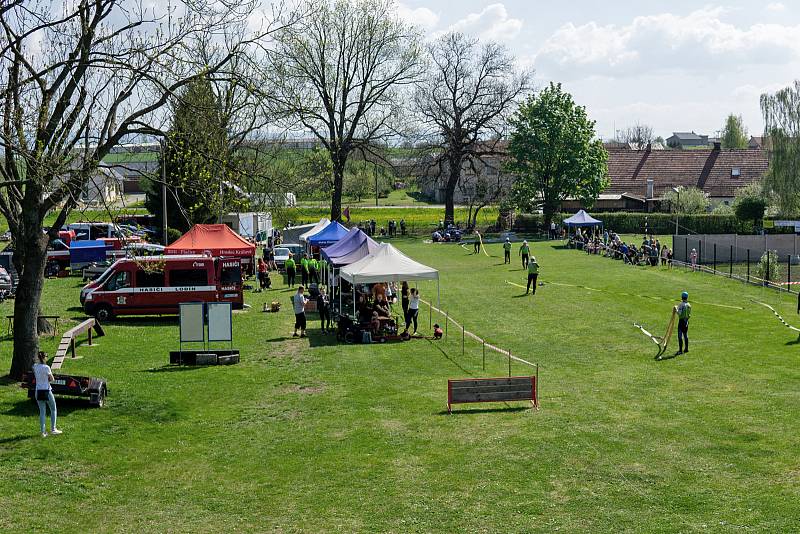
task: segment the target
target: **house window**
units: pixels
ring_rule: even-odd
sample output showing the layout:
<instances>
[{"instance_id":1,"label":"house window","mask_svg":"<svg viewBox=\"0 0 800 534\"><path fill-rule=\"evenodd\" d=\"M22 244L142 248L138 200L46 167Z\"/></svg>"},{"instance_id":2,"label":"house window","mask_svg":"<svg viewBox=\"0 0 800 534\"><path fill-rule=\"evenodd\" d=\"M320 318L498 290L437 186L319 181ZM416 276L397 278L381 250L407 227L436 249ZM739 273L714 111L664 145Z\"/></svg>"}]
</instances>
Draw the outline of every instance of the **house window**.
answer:
<instances>
[{"instance_id":1,"label":"house window","mask_svg":"<svg viewBox=\"0 0 800 534\"><path fill-rule=\"evenodd\" d=\"M734 177L740 177L741 175L741 169L738 167L734 167L733 169L732 167L731 176Z\"/></svg>"}]
</instances>

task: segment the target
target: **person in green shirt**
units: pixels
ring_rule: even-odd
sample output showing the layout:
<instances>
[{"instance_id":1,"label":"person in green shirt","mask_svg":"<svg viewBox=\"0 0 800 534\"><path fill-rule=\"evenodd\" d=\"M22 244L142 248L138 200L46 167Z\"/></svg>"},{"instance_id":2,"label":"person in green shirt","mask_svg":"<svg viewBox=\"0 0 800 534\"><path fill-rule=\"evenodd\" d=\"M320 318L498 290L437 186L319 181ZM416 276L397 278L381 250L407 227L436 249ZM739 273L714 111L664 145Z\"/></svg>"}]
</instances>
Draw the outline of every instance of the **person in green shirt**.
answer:
<instances>
[{"instance_id":1,"label":"person in green shirt","mask_svg":"<svg viewBox=\"0 0 800 534\"><path fill-rule=\"evenodd\" d=\"M678 317L678 334L679 350L675 355L680 355L689 351L689 345L688 332L689 322L691 315L691 305L688 301L689 293L684 291L681 296L681 301L678 305L674 307Z\"/></svg>"},{"instance_id":2,"label":"person in green shirt","mask_svg":"<svg viewBox=\"0 0 800 534\"><path fill-rule=\"evenodd\" d=\"M308 285L309 265L308 255L304 254L302 259L300 260L301 276L301 283L304 287Z\"/></svg>"},{"instance_id":3,"label":"person in green shirt","mask_svg":"<svg viewBox=\"0 0 800 534\"><path fill-rule=\"evenodd\" d=\"M286 261L284 265L286 270L287 276L287 282L290 287L293 287L295 282L296 268L296 264L293 258L291 252L289 256Z\"/></svg>"},{"instance_id":4,"label":"person in green shirt","mask_svg":"<svg viewBox=\"0 0 800 534\"><path fill-rule=\"evenodd\" d=\"M527 265L528 274L528 278L526 292L526 296L530 291L532 285L533 289L534 296L536 292L537 282L539 271L539 266L537 262L535 257L531 257Z\"/></svg>"},{"instance_id":5,"label":"person in green shirt","mask_svg":"<svg viewBox=\"0 0 800 534\"><path fill-rule=\"evenodd\" d=\"M519 250L519 254L522 259L522 265L523 269L527 269L529 262L530 248L526 239L522 244Z\"/></svg>"},{"instance_id":6,"label":"person in green shirt","mask_svg":"<svg viewBox=\"0 0 800 534\"><path fill-rule=\"evenodd\" d=\"M308 262L309 276L309 283L319 283L318 274L318 263L316 259L312 257Z\"/></svg>"},{"instance_id":7,"label":"person in green shirt","mask_svg":"<svg viewBox=\"0 0 800 534\"><path fill-rule=\"evenodd\" d=\"M510 238L506 238L506 240L504 244L503 243L504 255L504 264L509 264L511 263L510 256L512 246L510 240Z\"/></svg>"}]
</instances>

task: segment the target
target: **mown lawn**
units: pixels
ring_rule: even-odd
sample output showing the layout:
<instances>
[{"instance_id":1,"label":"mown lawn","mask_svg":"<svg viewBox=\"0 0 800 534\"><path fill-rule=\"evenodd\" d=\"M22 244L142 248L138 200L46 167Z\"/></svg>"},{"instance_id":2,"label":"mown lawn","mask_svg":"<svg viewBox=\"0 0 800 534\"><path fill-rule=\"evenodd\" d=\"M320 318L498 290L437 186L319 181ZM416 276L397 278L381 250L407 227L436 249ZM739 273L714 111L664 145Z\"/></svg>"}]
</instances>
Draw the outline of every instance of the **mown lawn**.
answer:
<instances>
[{"instance_id":1,"label":"mown lawn","mask_svg":"<svg viewBox=\"0 0 800 534\"><path fill-rule=\"evenodd\" d=\"M65 371L106 376L111 392L107 407L97 410L64 399L58 403L63 436L40 438L36 411L16 384L0 384L0 530L31 531L227 532L231 531L550 532L667 532L800 531L800 352L796 336L751 298L770 303L798 326L795 298L698 273L630 267L546 243L533 243L545 283L532 298L505 281L525 284L515 247L512 267L502 265L500 245L489 246L493 257L473 256L460 246L404 241L399 245L413 257L441 269L442 306L469 329L541 366L541 410L535 413L523 403L458 407L456 415L446 415L446 379L506 374L507 360L487 353L487 371L481 369L481 347L469 341L462 357L460 332L451 327L446 341L416 340L401 344L341 346L319 335L314 321L310 339L292 339L288 289L246 295L252 309L235 315L233 332L244 359L238 366L211 368L174 368L166 365L169 350L179 346L175 319L123 319L108 325L96 347L79 347L80 359L66 362ZM672 302L686 288L694 303L690 354L656 363L654 344L631 325L636 320L660 335L666 326ZM77 280L48 280L44 310L79 319ZM280 314L261 314L261 302L277 299L285 304ZM0 343L0 367L8 369L11 343ZM425 299L435 296L435 284L419 284ZM514 364L515 375L529 371L521 364ZM427 310L421 317L427 333Z\"/></svg>"}]
</instances>

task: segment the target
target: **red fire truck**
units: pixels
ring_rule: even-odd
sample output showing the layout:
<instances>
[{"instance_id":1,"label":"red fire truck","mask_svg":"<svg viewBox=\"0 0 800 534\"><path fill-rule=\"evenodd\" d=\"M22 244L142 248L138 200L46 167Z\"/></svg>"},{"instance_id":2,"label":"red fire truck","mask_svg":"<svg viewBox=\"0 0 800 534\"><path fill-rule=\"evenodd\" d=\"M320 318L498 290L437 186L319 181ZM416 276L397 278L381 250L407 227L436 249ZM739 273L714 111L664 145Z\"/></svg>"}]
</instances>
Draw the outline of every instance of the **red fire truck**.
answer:
<instances>
[{"instance_id":1,"label":"red fire truck","mask_svg":"<svg viewBox=\"0 0 800 534\"><path fill-rule=\"evenodd\" d=\"M231 302L236 310L243 307L242 269L240 260L236 258L216 258L206 255L176 255L168 256L127 258L118 260L98 278L85 286L81 291L80 299L86 313L94 316L102 322L119 315L166 315L179 313L179 303L194 302Z\"/></svg>"}]
</instances>

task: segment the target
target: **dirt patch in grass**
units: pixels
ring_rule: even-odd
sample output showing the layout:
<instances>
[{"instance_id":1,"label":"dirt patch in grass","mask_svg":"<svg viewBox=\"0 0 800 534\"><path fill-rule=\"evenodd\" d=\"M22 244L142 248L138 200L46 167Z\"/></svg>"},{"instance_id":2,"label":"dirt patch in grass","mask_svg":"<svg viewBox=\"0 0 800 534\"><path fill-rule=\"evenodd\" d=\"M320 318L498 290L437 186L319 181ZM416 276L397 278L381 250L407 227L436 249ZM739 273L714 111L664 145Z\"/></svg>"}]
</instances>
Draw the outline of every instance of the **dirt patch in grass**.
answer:
<instances>
[{"instance_id":1,"label":"dirt patch in grass","mask_svg":"<svg viewBox=\"0 0 800 534\"><path fill-rule=\"evenodd\" d=\"M295 384L280 388L279 393L297 393L306 395L310 395L319 394L325 391L327 387L325 384L311 385L301 385Z\"/></svg>"}]
</instances>

